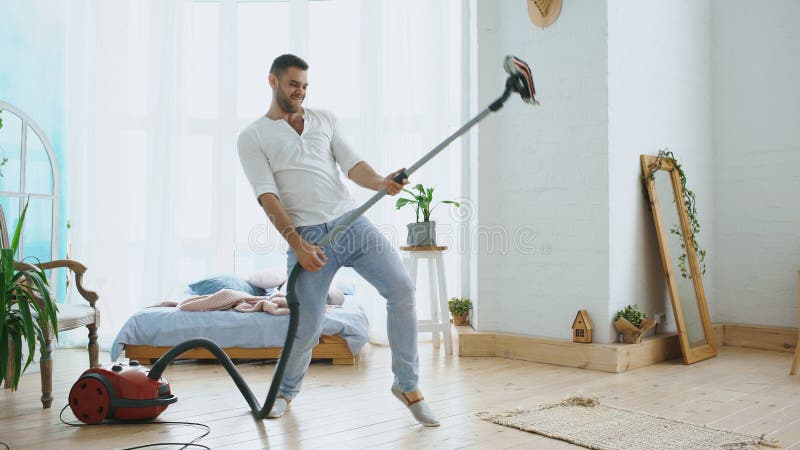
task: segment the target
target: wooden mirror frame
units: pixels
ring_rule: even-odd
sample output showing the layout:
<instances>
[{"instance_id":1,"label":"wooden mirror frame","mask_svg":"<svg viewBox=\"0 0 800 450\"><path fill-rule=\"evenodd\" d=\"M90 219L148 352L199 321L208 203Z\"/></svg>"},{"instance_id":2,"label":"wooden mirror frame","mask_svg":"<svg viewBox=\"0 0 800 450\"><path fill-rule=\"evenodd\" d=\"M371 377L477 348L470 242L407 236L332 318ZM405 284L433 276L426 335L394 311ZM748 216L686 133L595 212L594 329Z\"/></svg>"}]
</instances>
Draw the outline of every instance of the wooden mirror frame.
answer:
<instances>
[{"instance_id":1,"label":"wooden mirror frame","mask_svg":"<svg viewBox=\"0 0 800 450\"><path fill-rule=\"evenodd\" d=\"M647 155L640 155L641 163L659 244L660 252L669 292L679 339L685 364L690 364L716 356L717 352L714 334L712 328L702 281L702 276L693 242L690 223L685 202L679 174L672 159L663 158ZM700 318L706 343L695 347L690 346L684 318L684 313L678 293L676 276L669 253L666 231L655 185L655 179L649 176L657 170L662 170L669 173L676 202L687 258L695 293Z\"/></svg>"}]
</instances>

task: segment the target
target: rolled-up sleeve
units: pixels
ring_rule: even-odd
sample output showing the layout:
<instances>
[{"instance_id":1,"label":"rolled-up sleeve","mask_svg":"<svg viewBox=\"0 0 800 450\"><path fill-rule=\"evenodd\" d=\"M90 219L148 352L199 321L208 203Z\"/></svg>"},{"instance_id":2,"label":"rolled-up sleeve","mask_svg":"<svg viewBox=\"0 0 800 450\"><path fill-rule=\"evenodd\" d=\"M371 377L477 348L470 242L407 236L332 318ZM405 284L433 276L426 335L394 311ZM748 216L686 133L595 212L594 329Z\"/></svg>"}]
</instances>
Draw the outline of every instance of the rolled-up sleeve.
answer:
<instances>
[{"instance_id":1,"label":"rolled-up sleeve","mask_svg":"<svg viewBox=\"0 0 800 450\"><path fill-rule=\"evenodd\" d=\"M237 149L239 158L244 172L253 190L256 200L264 193L272 193L279 197L279 193L269 161L265 154L261 150L257 138L252 132L245 130L238 137Z\"/></svg>"},{"instance_id":2,"label":"rolled-up sleeve","mask_svg":"<svg viewBox=\"0 0 800 450\"><path fill-rule=\"evenodd\" d=\"M347 175L352 168L358 163L365 160L355 150L350 143L346 140L340 124L337 118L332 114L330 114L332 126L331 148L335 159L343 173Z\"/></svg>"}]
</instances>

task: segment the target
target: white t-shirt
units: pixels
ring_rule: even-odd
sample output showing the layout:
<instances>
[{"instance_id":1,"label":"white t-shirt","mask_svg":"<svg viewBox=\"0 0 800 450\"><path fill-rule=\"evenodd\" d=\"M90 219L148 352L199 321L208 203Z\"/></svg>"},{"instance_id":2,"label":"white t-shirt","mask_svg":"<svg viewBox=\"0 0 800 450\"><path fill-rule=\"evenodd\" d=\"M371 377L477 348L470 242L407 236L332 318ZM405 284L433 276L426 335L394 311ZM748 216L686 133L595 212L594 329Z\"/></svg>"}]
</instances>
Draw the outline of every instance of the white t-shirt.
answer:
<instances>
[{"instance_id":1,"label":"white t-shirt","mask_svg":"<svg viewBox=\"0 0 800 450\"><path fill-rule=\"evenodd\" d=\"M345 140L335 116L328 111L304 109L304 129L301 135L283 119L273 120L265 116L259 118L241 132L238 139L238 152L241 164L257 199L263 193L272 193L277 196L295 226L317 225L331 221L354 208L355 201L340 178L337 163L345 175L359 162L363 160Z\"/></svg>"}]
</instances>

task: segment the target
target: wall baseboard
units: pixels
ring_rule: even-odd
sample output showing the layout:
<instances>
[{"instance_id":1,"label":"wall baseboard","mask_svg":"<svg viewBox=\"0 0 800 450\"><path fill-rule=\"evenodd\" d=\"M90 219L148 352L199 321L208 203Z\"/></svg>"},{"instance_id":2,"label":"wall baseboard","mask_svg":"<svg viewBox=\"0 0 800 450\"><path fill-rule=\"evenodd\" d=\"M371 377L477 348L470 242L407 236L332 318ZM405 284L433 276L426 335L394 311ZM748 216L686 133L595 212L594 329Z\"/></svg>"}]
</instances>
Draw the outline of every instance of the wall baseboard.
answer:
<instances>
[{"instance_id":1,"label":"wall baseboard","mask_svg":"<svg viewBox=\"0 0 800 450\"><path fill-rule=\"evenodd\" d=\"M723 328L723 339L724 345L787 352L794 352L798 344L798 328L778 327L732 323L721 324Z\"/></svg>"},{"instance_id":2,"label":"wall baseboard","mask_svg":"<svg viewBox=\"0 0 800 450\"><path fill-rule=\"evenodd\" d=\"M567 340L506 333L478 332L467 326L456 327L453 335L456 340L454 346L460 356L486 356L499 357L616 373L679 357L681 354L678 340L675 334L644 338L640 344L589 344L577 343Z\"/></svg>"},{"instance_id":3,"label":"wall baseboard","mask_svg":"<svg viewBox=\"0 0 800 450\"><path fill-rule=\"evenodd\" d=\"M680 345L676 333L644 338L640 344L590 344L576 343L569 340L530 336L518 334L474 331L470 326L453 327L454 347L460 356L491 357L498 357L617 373L667 360L681 357ZM794 328L765 326L742 324L714 324L713 329L717 345L739 346L749 348L793 352L798 342L798 330Z\"/></svg>"}]
</instances>

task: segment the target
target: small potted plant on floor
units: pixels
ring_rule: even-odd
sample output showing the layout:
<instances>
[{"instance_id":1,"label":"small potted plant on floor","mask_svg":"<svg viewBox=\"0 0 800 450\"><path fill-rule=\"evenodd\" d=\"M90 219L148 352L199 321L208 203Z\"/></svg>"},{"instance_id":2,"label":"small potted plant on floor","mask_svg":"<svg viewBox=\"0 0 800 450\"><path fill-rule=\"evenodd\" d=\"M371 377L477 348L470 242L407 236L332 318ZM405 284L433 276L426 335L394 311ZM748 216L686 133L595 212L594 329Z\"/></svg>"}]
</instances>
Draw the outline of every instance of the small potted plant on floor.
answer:
<instances>
[{"instance_id":1,"label":"small potted plant on floor","mask_svg":"<svg viewBox=\"0 0 800 450\"><path fill-rule=\"evenodd\" d=\"M442 201L432 207L434 187L426 188L421 184L417 184L414 188L416 192L406 189L402 190L411 197L410 198L402 197L396 201L396 210L408 205L414 205L416 216L416 223L409 223L407 226L408 230L407 243L408 246L436 246L436 237L435 230L436 222L430 220L431 212L441 204L448 204L460 207L458 202L448 200ZM422 213L422 222L420 219L420 213Z\"/></svg>"},{"instance_id":2,"label":"small potted plant on floor","mask_svg":"<svg viewBox=\"0 0 800 450\"><path fill-rule=\"evenodd\" d=\"M448 302L448 306L453 318L454 325L458 326L467 325L469 324L468 315L472 307L471 301L467 298L461 298L453 297Z\"/></svg>"},{"instance_id":3,"label":"small potted plant on floor","mask_svg":"<svg viewBox=\"0 0 800 450\"><path fill-rule=\"evenodd\" d=\"M624 343L637 343L641 342L641 335L648 329L653 327L655 323L652 319L648 319L646 313L640 311L637 305L627 305L624 309L617 312L614 318L614 326L618 333L622 334L622 339Z\"/></svg>"}]
</instances>

